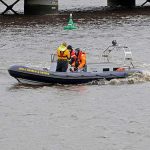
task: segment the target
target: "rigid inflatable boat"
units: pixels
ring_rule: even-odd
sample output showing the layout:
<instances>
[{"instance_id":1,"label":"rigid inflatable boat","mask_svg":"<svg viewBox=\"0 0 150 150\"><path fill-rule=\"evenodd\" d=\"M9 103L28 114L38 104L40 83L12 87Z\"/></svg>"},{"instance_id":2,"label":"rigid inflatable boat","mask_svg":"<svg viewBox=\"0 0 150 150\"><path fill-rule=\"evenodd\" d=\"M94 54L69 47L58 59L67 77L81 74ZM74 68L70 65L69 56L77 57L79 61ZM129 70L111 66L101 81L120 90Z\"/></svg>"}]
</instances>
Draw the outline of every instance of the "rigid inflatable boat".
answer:
<instances>
[{"instance_id":1,"label":"rigid inflatable boat","mask_svg":"<svg viewBox=\"0 0 150 150\"><path fill-rule=\"evenodd\" d=\"M53 72L42 69L35 69L23 66L13 66L8 69L10 75L15 78L21 83L38 84L76 84L80 84L90 82L90 81L103 79L110 80L116 78L124 78L128 76L130 74L126 72L118 72L116 71L99 73L97 72Z\"/></svg>"},{"instance_id":2,"label":"rigid inflatable boat","mask_svg":"<svg viewBox=\"0 0 150 150\"><path fill-rule=\"evenodd\" d=\"M133 73L138 72L142 72L138 69L136 69L132 62L132 54L128 47L120 46L113 44L114 45L108 47L102 54L102 58L103 57L105 61L101 63L97 63L95 69L94 67L86 72L69 72L71 71L63 72L56 72L56 61L55 56L57 55L53 54L51 56L51 65L50 69L40 69L29 67L24 66L16 65L13 66L8 69L9 74L16 79L21 83L28 84L55 84L79 84L91 82L91 81L104 79L108 80L121 78L125 78L132 75ZM116 64L110 61L110 56L111 52L116 51L120 51L120 49L123 49L124 58L123 59L123 64ZM127 65L126 61L127 62L129 63Z\"/></svg>"}]
</instances>

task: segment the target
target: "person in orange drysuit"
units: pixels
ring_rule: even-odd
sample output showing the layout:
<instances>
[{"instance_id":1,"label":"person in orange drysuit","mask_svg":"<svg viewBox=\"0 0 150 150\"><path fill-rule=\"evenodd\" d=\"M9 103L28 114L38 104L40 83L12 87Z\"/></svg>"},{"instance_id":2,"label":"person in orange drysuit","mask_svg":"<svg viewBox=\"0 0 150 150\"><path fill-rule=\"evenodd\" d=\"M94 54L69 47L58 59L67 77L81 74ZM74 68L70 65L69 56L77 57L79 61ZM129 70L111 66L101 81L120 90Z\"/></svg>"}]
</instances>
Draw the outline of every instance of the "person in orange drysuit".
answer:
<instances>
[{"instance_id":1,"label":"person in orange drysuit","mask_svg":"<svg viewBox=\"0 0 150 150\"><path fill-rule=\"evenodd\" d=\"M81 71L85 71L86 72L87 71L86 60L86 53L82 51L78 48L76 49L75 50L75 55L74 60L71 65L72 66L74 67L74 71L81 72Z\"/></svg>"}]
</instances>

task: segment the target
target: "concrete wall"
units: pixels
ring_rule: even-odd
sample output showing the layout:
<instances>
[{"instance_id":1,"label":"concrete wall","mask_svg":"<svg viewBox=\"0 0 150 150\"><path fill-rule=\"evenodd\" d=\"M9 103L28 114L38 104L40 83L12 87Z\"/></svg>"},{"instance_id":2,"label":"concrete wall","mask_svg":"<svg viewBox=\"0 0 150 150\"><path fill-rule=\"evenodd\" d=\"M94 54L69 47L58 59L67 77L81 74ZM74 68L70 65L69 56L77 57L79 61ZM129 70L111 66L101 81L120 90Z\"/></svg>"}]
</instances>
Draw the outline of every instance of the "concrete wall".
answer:
<instances>
[{"instance_id":1,"label":"concrete wall","mask_svg":"<svg viewBox=\"0 0 150 150\"><path fill-rule=\"evenodd\" d=\"M116 7L120 6L125 7L135 7L135 0L107 0L107 5L112 7Z\"/></svg>"},{"instance_id":2,"label":"concrete wall","mask_svg":"<svg viewBox=\"0 0 150 150\"><path fill-rule=\"evenodd\" d=\"M28 14L27 15L29 14L33 15L46 14L50 14L57 13L58 11L58 0L24 0L24 14Z\"/></svg>"}]
</instances>

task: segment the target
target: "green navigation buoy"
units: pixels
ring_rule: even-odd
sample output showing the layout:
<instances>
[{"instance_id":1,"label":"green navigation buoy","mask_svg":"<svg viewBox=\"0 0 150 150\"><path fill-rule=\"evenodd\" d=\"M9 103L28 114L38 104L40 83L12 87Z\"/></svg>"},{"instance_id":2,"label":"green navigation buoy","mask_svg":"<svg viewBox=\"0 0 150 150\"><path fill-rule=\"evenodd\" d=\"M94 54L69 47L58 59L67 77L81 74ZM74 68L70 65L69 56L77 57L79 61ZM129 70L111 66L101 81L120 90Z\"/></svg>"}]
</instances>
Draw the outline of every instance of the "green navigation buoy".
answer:
<instances>
[{"instance_id":1,"label":"green navigation buoy","mask_svg":"<svg viewBox=\"0 0 150 150\"><path fill-rule=\"evenodd\" d=\"M68 25L64 27L64 30L71 30L78 29L78 28L75 23L74 23L72 18L72 14L70 14L70 16L69 20Z\"/></svg>"}]
</instances>

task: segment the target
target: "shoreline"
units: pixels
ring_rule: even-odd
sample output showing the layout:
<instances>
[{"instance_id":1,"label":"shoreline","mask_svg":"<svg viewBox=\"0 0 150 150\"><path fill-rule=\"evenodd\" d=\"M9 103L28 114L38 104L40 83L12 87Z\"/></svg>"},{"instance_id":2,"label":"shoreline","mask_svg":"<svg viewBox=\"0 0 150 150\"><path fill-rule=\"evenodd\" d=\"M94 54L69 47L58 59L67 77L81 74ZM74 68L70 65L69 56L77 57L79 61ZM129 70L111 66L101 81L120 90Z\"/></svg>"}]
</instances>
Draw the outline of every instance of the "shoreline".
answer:
<instances>
[{"instance_id":1,"label":"shoreline","mask_svg":"<svg viewBox=\"0 0 150 150\"><path fill-rule=\"evenodd\" d=\"M84 10L73 11L69 10L65 11L60 11L56 14L44 15L23 15L25 14L13 15L15 14L0 15L1 22L0 20L0 26L7 25L24 25L41 24L50 24L63 23L61 22L67 23L68 17L69 19L69 14L72 13L73 15L73 20L78 21L78 19L85 19L85 20L101 18L110 17L119 17L144 15L150 15L150 6L138 7L140 6L133 8L114 8L102 7L98 9Z\"/></svg>"},{"instance_id":2,"label":"shoreline","mask_svg":"<svg viewBox=\"0 0 150 150\"><path fill-rule=\"evenodd\" d=\"M91 9L79 10L81 9L76 10L72 10L60 11L59 13L61 14L66 13L81 14L85 14L85 13L89 15L90 14L94 14L92 13L99 15L108 15L113 13L118 14L118 13L121 14L144 14L142 15L146 14L150 14L150 6L146 6L140 7L142 6L137 6L133 8L125 8L119 7L121 8L117 7L119 8L107 7L108 6L104 7L103 7Z\"/></svg>"}]
</instances>

